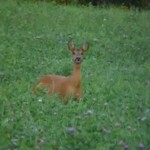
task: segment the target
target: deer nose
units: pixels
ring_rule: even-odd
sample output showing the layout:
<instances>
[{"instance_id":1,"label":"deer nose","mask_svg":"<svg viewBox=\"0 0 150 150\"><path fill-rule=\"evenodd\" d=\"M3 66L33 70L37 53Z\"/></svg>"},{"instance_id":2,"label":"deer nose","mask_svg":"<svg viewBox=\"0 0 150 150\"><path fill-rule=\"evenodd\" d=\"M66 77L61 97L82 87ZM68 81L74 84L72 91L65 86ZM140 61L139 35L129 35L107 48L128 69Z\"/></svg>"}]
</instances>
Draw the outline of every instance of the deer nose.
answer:
<instances>
[{"instance_id":1,"label":"deer nose","mask_svg":"<svg viewBox=\"0 0 150 150\"><path fill-rule=\"evenodd\" d=\"M76 57L76 61L80 61L81 58L80 57Z\"/></svg>"}]
</instances>

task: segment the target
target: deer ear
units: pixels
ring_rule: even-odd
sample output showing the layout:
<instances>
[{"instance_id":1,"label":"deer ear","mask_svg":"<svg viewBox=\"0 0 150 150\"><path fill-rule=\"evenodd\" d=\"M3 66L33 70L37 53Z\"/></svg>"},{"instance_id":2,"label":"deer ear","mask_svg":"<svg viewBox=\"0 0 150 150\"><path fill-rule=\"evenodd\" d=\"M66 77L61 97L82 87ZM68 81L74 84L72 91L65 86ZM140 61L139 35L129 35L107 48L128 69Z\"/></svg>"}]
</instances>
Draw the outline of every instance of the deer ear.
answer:
<instances>
[{"instance_id":1,"label":"deer ear","mask_svg":"<svg viewBox=\"0 0 150 150\"><path fill-rule=\"evenodd\" d=\"M83 51L87 51L89 47L89 44L86 42L85 42L82 47Z\"/></svg>"},{"instance_id":2,"label":"deer ear","mask_svg":"<svg viewBox=\"0 0 150 150\"><path fill-rule=\"evenodd\" d=\"M75 47L74 46L73 42L69 41L68 44L68 49L73 52Z\"/></svg>"}]
</instances>

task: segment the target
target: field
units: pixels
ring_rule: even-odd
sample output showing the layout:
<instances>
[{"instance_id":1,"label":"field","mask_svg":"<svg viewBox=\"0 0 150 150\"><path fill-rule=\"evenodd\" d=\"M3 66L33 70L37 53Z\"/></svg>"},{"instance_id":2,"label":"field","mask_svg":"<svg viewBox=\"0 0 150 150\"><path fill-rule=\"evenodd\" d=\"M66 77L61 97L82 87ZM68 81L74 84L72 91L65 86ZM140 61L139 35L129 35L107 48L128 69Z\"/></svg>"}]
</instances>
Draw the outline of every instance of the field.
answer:
<instances>
[{"instance_id":1,"label":"field","mask_svg":"<svg viewBox=\"0 0 150 150\"><path fill-rule=\"evenodd\" d=\"M150 150L150 51L150 11L145 11L139 12L135 10L125 10L113 7L107 8L99 8L78 6L60 6L55 4L39 3L22 3L9 0L0 2L0 150L103 150L122 150L126 149L135 150ZM40 76L45 75L50 73L67 76L71 74L73 66L71 59L71 54L67 47L67 40L71 40L75 43L76 47L80 47L84 41L88 41L90 45L88 52L85 55L82 65L82 75L84 94L79 103L70 99L68 104L64 105L60 99L55 95L51 96L47 96L43 93L36 97L30 90Z\"/></svg>"}]
</instances>

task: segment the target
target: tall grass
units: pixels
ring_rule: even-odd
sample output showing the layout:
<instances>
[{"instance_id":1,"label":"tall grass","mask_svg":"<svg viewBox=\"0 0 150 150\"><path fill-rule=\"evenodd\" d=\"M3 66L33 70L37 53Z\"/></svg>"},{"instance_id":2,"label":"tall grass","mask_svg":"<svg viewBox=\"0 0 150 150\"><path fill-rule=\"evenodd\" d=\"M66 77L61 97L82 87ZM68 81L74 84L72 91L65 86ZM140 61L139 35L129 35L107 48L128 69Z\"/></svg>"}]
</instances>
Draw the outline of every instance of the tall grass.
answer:
<instances>
[{"instance_id":1,"label":"tall grass","mask_svg":"<svg viewBox=\"0 0 150 150\"><path fill-rule=\"evenodd\" d=\"M150 18L149 11L138 12L134 11L125 11L118 8L100 9L89 7L59 6L59 5L43 3L17 3L9 0L7 1L1 1L0 8L0 104L0 149L16 149L20 150L31 149L41 149L68 150L73 149L84 150L88 149L92 150L133 149L150 149L150 139L149 135L150 125L150 48ZM78 47L85 41L90 42L90 48L86 55L82 65L82 75L84 91L84 95L80 102L70 100L68 105L64 105L57 96L53 96L49 97L44 95L36 96L31 92L31 87L39 76L50 73L65 75L71 74L72 68L71 55L67 48L66 42L71 39Z\"/></svg>"}]
</instances>

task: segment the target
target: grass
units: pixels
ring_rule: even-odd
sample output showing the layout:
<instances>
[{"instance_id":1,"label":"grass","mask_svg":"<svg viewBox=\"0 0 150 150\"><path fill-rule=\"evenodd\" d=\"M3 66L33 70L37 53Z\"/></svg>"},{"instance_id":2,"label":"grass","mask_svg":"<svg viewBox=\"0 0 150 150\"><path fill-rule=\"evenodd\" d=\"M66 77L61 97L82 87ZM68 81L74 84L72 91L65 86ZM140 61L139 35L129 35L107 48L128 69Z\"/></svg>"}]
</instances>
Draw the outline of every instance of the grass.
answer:
<instances>
[{"instance_id":1,"label":"grass","mask_svg":"<svg viewBox=\"0 0 150 150\"><path fill-rule=\"evenodd\" d=\"M149 11L144 11L140 12L123 10L118 8L101 9L90 7L58 6L54 4L40 3L17 3L10 0L6 1L1 1L0 10L0 109L0 150L12 149L21 150L45 149L56 150L105 150L142 149L146 150L150 149L150 138L149 134L150 126L150 46L150 18ZM90 50L86 53L82 66L82 75L84 91L84 95L79 103L71 100L69 101L68 105L64 105L55 95L50 97L45 95L35 96L31 91L31 87L41 75L52 73L63 75L67 75L71 74L72 68L71 55L67 48L66 42L71 38L78 47L85 41L90 42Z\"/></svg>"}]
</instances>

